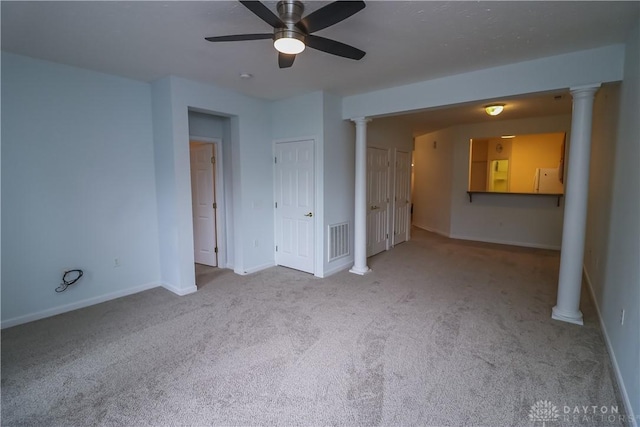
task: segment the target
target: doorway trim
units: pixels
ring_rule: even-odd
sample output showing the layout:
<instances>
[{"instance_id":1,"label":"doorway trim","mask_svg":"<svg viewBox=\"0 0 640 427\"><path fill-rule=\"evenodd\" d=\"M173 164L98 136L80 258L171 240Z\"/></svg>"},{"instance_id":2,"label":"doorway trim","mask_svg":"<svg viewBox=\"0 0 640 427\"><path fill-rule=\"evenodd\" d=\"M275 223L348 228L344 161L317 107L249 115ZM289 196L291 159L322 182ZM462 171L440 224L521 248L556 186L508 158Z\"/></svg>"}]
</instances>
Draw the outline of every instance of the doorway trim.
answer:
<instances>
[{"instance_id":1,"label":"doorway trim","mask_svg":"<svg viewBox=\"0 0 640 427\"><path fill-rule=\"evenodd\" d=\"M219 138L215 138L189 135L189 142L209 143L213 145L214 156L216 160L215 169L215 184L216 204L217 208L215 213L216 217L216 230L218 253L218 268L228 268L227 259L227 246L225 193L224 190L223 139Z\"/></svg>"}]
</instances>

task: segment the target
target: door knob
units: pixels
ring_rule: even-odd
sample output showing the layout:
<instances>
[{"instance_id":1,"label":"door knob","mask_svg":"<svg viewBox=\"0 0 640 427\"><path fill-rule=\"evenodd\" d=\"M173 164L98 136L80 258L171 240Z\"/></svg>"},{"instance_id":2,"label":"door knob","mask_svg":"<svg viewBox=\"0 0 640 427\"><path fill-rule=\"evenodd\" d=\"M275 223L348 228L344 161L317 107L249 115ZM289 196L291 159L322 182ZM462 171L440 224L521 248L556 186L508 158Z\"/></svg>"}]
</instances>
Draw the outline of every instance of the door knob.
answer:
<instances>
[{"instance_id":1,"label":"door knob","mask_svg":"<svg viewBox=\"0 0 640 427\"><path fill-rule=\"evenodd\" d=\"M311 217L314 215L310 212L304 215L306 217Z\"/></svg>"}]
</instances>

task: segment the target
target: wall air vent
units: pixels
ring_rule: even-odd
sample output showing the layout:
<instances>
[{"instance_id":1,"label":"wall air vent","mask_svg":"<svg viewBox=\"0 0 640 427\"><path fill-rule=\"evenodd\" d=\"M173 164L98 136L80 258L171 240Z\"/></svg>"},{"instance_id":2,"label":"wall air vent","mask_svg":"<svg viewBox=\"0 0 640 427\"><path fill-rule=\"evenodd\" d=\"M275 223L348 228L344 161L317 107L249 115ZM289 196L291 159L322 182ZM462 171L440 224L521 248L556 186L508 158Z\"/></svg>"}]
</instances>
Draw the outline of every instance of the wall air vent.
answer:
<instances>
[{"instance_id":1,"label":"wall air vent","mask_svg":"<svg viewBox=\"0 0 640 427\"><path fill-rule=\"evenodd\" d=\"M349 222L329 225L329 243L328 258L329 262L349 255L350 251L350 237Z\"/></svg>"}]
</instances>

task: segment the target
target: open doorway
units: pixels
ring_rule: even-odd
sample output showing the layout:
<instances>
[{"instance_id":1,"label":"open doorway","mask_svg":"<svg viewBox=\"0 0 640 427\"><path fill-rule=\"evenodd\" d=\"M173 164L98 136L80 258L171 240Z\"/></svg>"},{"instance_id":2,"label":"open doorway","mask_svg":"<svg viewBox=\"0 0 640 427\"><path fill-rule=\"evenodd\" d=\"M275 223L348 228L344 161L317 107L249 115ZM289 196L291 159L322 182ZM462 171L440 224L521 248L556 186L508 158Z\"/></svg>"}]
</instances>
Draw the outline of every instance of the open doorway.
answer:
<instances>
[{"instance_id":1,"label":"open doorway","mask_svg":"<svg viewBox=\"0 0 640 427\"><path fill-rule=\"evenodd\" d=\"M190 153L193 234L196 285L198 290L207 283L211 282L218 273L218 267L222 266L220 260L220 249L221 241L219 237L221 226L220 213L224 208L221 195L222 191L221 154L221 141L216 139L190 138L189 147Z\"/></svg>"},{"instance_id":2,"label":"open doorway","mask_svg":"<svg viewBox=\"0 0 640 427\"><path fill-rule=\"evenodd\" d=\"M216 180L216 143L210 143L190 140L190 149L191 185L194 252L195 263L211 267L218 267L218 247L216 226L217 221Z\"/></svg>"},{"instance_id":3,"label":"open doorway","mask_svg":"<svg viewBox=\"0 0 640 427\"><path fill-rule=\"evenodd\" d=\"M210 282L221 273L220 268L229 268L228 246L227 242L228 210L231 205L229 201L230 194L227 186L230 181L225 178L228 171L224 168L227 150L224 148L230 137L230 118L203 112L189 110L189 143L193 237L194 268L197 288L200 288Z\"/></svg>"}]
</instances>

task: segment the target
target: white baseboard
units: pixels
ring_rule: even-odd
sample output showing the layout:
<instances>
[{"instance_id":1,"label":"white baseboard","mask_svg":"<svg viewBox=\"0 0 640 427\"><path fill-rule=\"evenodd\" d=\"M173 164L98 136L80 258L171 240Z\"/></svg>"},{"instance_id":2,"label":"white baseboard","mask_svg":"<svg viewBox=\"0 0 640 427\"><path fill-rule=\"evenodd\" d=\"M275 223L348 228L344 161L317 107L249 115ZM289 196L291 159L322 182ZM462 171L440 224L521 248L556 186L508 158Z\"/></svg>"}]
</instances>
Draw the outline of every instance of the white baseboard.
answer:
<instances>
[{"instance_id":1,"label":"white baseboard","mask_svg":"<svg viewBox=\"0 0 640 427\"><path fill-rule=\"evenodd\" d=\"M431 232L446 237L450 237L449 233L444 231L416 223L413 223L412 225L423 230Z\"/></svg>"},{"instance_id":2,"label":"white baseboard","mask_svg":"<svg viewBox=\"0 0 640 427\"><path fill-rule=\"evenodd\" d=\"M329 269L321 273L316 275L316 277L325 278L344 270L348 269L353 265L354 261L350 256L346 258L335 262L335 265L331 265Z\"/></svg>"},{"instance_id":3,"label":"white baseboard","mask_svg":"<svg viewBox=\"0 0 640 427\"><path fill-rule=\"evenodd\" d=\"M34 321L90 306L118 298L134 294L154 288L159 287L160 283L149 283L146 284L99 296L90 298L72 303L16 317L2 321L0 328L3 329Z\"/></svg>"},{"instance_id":4,"label":"white baseboard","mask_svg":"<svg viewBox=\"0 0 640 427\"><path fill-rule=\"evenodd\" d=\"M179 288L167 283L161 283L160 286L161 286L173 293L179 296L184 296L189 294L194 293L197 291L197 286L194 285L190 287L186 288Z\"/></svg>"},{"instance_id":5,"label":"white baseboard","mask_svg":"<svg viewBox=\"0 0 640 427\"><path fill-rule=\"evenodd\" d=\"M558 251L562 249L560 246L527 242L512 241L499 239L483 238L478 237L474 236L470 236L458 235L453 234L448 237L455 239L474 241L507 245L540 249L554 250Z\"/></svg>"},{"instance_id":6,"label":"white baseboard","mask_svg":"<svg viewBox=\"0 0 640 427\"><path fill-rule=\"evenodd\" d=\"M264 264L244 270L234 269L234 273L241 275L247 275L255 273L265 269L270 268L276 265L274 262L272 262Z\"/></svg>"},{"instance_id":7,"label":"white baseboard","mask_svg":"<svg viewBox=\"0 0 640 427\"><path fill-rule=\"evenodd\" d=\"M559 251L562 247L555 245L542 244L527 242L512 241L499 239L483 238L475 236L469 236L453 234L417 223L414 222L412 225L418 228L444 236L449 238L463 240L491 243L515 246L526 247L540 249L557 250Z\"/></svg>"},{"instance_id":8,"label":"white baseboard","mask_svg":"<svg viewBox=\"0 0 640 427\"><path fill-rule=\"evenodd\" d=\"M607 332L606 326L603 320L599 306L590 277L586 268L583 264L583 271L591 297L596 309L596 311L600 324L605 340L606 346L611 360L615 375L622 398L630 427L639 427L633 410L629 396L627 392L622 374L621 374L613 348Z\"/></svg>"}]
</instances>

